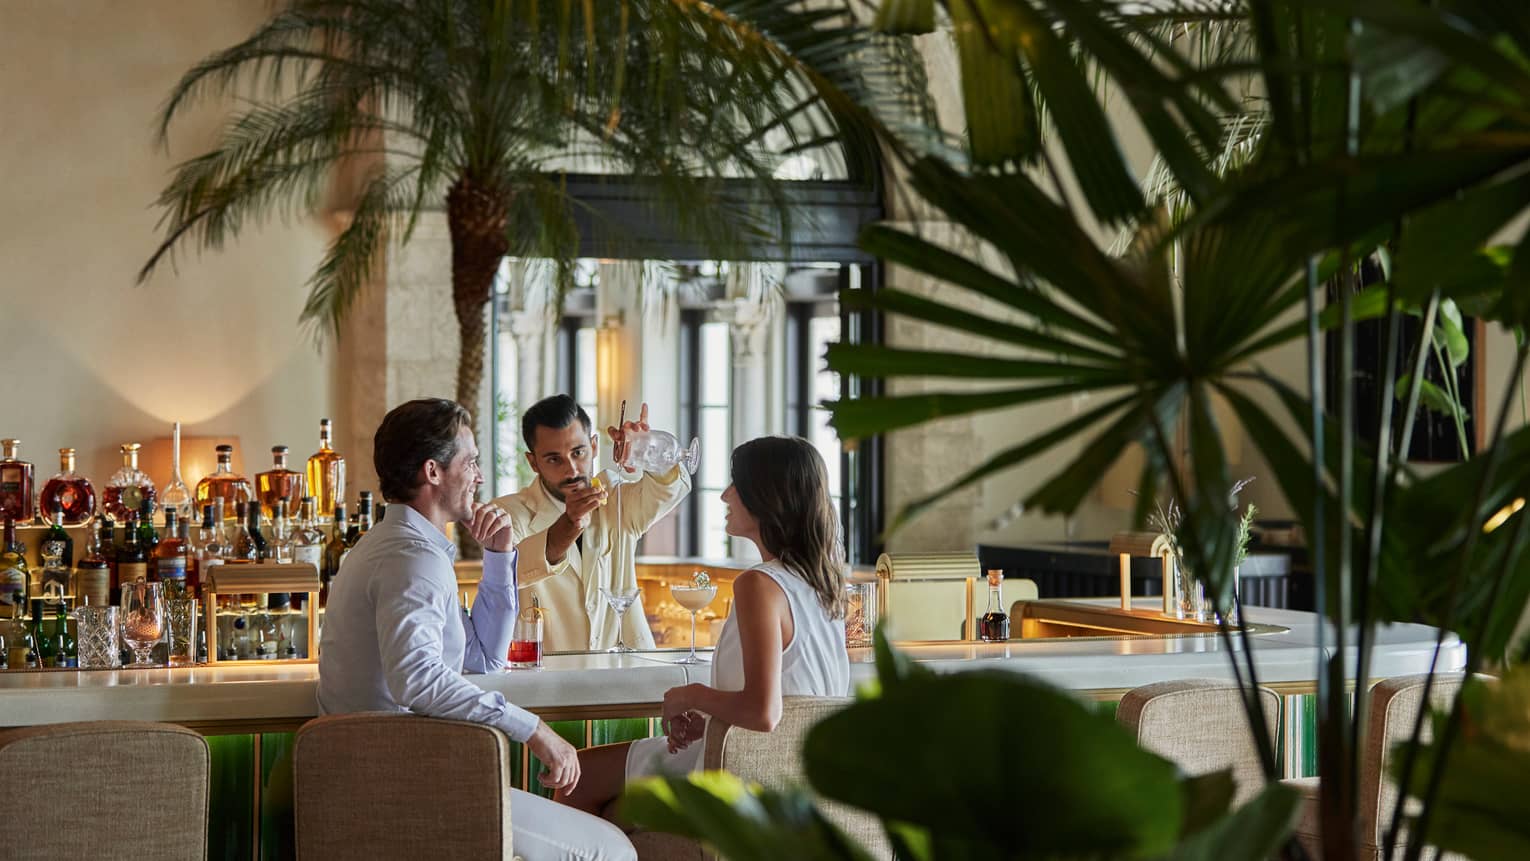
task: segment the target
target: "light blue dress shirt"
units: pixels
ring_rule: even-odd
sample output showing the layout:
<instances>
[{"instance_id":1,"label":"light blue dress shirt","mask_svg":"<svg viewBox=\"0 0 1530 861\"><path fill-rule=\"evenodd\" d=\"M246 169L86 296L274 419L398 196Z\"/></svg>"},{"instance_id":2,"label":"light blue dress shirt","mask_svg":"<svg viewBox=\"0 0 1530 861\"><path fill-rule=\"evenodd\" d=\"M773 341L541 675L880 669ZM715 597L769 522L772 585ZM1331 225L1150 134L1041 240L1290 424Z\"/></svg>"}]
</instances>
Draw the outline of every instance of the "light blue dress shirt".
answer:
<instances>
[{"instance_id":1,"label":"light blue dress shirt","mask_svg":"<svg viewBox=\"0 0 1530 861\"><path fill-rule=\"evenodd\" d=\"M426 716L463 720L497 726L518 742L527 740L539 724L537 716L508 702L501 693L485 691L463 677L462 672L485 673L504 669L518 607L514 554L484 550L483 573L471 615L460 605L454 568L456 547L435 525L407 504L390 505L385 520L370 529L345 558L330 587L323 625L319 665L318 710L322 714L374 711L407 711Z\"/></svg>"}]
</instances>

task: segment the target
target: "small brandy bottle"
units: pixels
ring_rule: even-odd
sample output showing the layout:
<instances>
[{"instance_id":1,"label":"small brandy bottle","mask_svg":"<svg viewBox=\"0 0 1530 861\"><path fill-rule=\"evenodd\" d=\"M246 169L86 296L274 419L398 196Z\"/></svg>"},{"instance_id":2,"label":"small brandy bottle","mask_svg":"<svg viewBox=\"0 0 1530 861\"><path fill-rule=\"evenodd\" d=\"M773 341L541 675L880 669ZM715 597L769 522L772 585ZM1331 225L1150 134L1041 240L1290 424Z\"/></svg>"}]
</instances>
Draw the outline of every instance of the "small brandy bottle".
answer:
<instances>
[{"instance_id":1,"label":"small brandy bottle","mask_svg":"<svg viewBox=\"0 0 1530 861\"><path fill-rule=\"evenodd\" d=\"M139 442L122 444L123 466L108 481L103 495L102 506L117 522L124 522L131 516L136 516L145 500L149 503L152 513L156 499L156 488L148 476L138 468Z\"/></svg>"},{"instance_id":2,"label":"small brandy bottle","mask_svg":"<svg viewBox=\"0 0 1530 861\"><path fill-rule=\"evenodd\" d=\"M248 479L232 471L233 446L219 444L216 448L217 462L215 472L205 477L198 483L195 494L196 503L199 507L221 499L223 503L223 516L226 522L231 516L243 518L241 514L236 514L236 505L253 501L252 489Z\"/></svg>"},{"instance_id":3,"label":"small brandy bottle","mask_svg":"<svg viewBox=\"0 0 1530 861\"><path fill-rule=\"evenodd\" d=\"M294 519L298 516L304 492L304 475L287 467L289 448L284 445L272 446L273 469L256 474L256 490L263 516L274 523L280 507L288 520Z\"/></svg>"},{"instance_id":4,"label":"small brandy bottle","mask_svg":"<svg viewBox=\"0 0 1530 861\"><path fill-rule=\"evenodd\" d=\"M60 471L45 483L39 495L39 507L45 514L56 510L62 513L64 525L69 526L89 521L95 511L96 493L90 481L76 472L76 452L74 448L60 448L59 452L60 458Z\"/></svg>"},{"instance_id":5,"label":"small brandy bottle","mask_svg":"<svg viewBox=\"0 0 1530 861\"><path fill-rule=\"evenodd\" d=\"M3 450L3 456L0 460L0 512L7 514L18 523L30 523L34 515L33 503L34 475L33 464L19 459L19 439L0 440L0 446Z\"/></svg>"},{"instance_id":6,"label":"small brandy bottle","mask_svg":"<svg viewBox=\"0 0 1530 861\"><path fill-rule=\"evenodd\" d=\"M335 504L344 502L346 471L345 458L331 448L332 438L332 424L330 419L324 417L320 422L320 449L308 458L306 466L306 481L307 493L315 497L317 504L317 513L321 523L333 521Z\"/></svg>"},{"instance_id":7,"label":"small brandy bottle","mask_svg":"<svg viewBox=\"0 0 1530 861\"><path fill-rule=\"evenodd\" d=\"M992 569L987 571L987 580L989 588L988 606L987 611L979 620L979 638L984 641L1003 642L1010 638L1010 624L1008 615L1004 611L1001 590L1003 579L1002 570Z\"/></svg>"}]
</instances>

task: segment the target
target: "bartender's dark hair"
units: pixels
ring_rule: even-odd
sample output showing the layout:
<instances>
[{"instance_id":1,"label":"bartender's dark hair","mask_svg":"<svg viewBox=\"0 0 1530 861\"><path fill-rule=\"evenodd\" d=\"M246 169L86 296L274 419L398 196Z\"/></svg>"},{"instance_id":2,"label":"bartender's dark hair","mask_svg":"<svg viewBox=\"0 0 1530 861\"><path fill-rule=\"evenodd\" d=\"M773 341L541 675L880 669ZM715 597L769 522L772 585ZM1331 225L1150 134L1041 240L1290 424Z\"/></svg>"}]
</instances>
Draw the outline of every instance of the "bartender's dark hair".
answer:
<instances>
[{"instance_id":1,"label":"bartender's dark hair","mask_svg":"<svg viewBox=\"0 0 1530 861\"><path fill-rule=\"evenodd\" d=\"M845 561L838 520L830 496L826 466L813 444L799 437L772 436L755 439L736 447L732 455L732 482L742 503L759 524L761 540L767 550L810 585L832 619L845 616Z\"/></svg>"},{"instance_id":2,"label":"bartender's dark hair","mask_svg":"<svg viewBox=\"0 0 1530 861\"><path fill-rule=\"evenodd\" d=\"M587 412L568 394L558 394L538 401L523 413L521 422L523 438L529 452L535 455L535 432L538 427L545 427L555 430L561 430L578 420L582 425L587 436L593 434L592 422Z\"/></svg>"},{"instance_id":3,"label":"bartender's dark hair","mask_svg":"<svg viewBox=\"0 0 1530 861\"><path fill-rule=\"evenodd\" d=\"M472 417L463 406L452 400L429 398L409 401L396 407L386 415L374 436L374 464L383 498L389 502L409 502L421 483L421 470L427 460L433 460L445 467L457 454L457 435L461 427L472 427Z\"/></svg>"}]
</instances>

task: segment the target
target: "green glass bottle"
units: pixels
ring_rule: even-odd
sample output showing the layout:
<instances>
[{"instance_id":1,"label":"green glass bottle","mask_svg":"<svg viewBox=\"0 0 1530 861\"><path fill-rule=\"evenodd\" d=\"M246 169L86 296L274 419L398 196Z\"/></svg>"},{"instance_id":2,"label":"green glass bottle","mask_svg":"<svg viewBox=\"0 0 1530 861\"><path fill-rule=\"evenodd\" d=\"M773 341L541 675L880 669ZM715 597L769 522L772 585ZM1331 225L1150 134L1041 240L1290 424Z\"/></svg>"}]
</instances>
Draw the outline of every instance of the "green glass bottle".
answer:
<instances>
[{"instance_id":1,"label":"green glass bottle","mask_svg":"<svg viewBox=\"0 0 1530 861\"><path fill-rule=\"evenodd\" d=\"M44 602L42 598L36 598L31 601L32 619L32 635L40 666L44 668L53 668L58 666L58 660L57 643L45 626L45 613Z\"/></svg>"},{"instance_id":2,"label":"green glass bottle","mask_svg":"<svg viewBox=\"0 0 1530 861\"><path fill-rule=\"evenodd\" d=\"M60 668L78 668L78 660L77 643L73 636L69 633L67 616L63 604L58 604L55 609L54 630L58 663Z\"/></svg>"},{"instance_id":3,"label":"green glass bottle","mask_svg":"<svg viewBox=\"0 0 1530 861\"><path fill-rule=\"evenodd\" d=\"M73 564L73 540L63 528L63 510L55 509L49 515L50 524L39 543L39 551L43 566L39 578L43 595L55 590L60 595L68 594L70 585L70 570Z\"/></svg>"}]
</instances>

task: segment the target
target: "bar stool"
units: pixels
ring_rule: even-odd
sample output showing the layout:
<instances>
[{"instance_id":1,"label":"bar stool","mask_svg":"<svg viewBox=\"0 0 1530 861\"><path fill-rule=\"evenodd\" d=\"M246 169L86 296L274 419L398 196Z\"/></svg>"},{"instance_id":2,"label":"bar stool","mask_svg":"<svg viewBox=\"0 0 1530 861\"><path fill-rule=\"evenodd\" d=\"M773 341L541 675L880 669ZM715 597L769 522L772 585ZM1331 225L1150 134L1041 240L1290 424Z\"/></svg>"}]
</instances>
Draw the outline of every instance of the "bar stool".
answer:
<instances>
[{"instance_id":1,"label":"bar stool","mask_svg":"<svg viewBox=\"0 0 1530 861\"><path fill-rule=\"evenodd\" d=\"M502 731L486 725L392 713L362 713L320 717L304 724L297 733L294 749L295 840L298 857L312 859L437 858L512 859L511 800L511 741Z\"/></svg>"},{"instance_id":2,"label":"bar stool","mask_svg":"<svg viewBox=\"0 0 1530 861\"><path fill-rule=\"evenodd\" d=\"M767 733L754 732L734 727L714 718L709 721L705 737L704 767L708 770L725 770L741 778L777 790L806 783L801 758L802 743L808 731L819 721L851 703L849 698L817 697L788 697L783 700L782 716L774 731ZM816 804L828 819L877 859L892 859L892 853L878 817L819 798ZM713 861L714 857L695 841L672 834L641 831L629 835L641 861Z\"/></svg>"},{"instance_id":3,"label":"bar stool","mask_svg":"<svg viewBox=\"0 0 1530 861\"><path fill-rule=\"evenodd\" d=\"M1410 738L1415 720L1424 704L1423 695L1428 676L1420 674L1383 679L1372 688L1367 729L1367 745L1363 753L1358 794L1362 859L1380 859L1387 829L1398 797L1398 786L1387 776L1398 753L1393 749ZM1294 833L1313 857L1321 857L1318 778L1299 778L1284 781L1304 795ZM1430 701L1435 708L1448 708L1462 685L1464 674L1437 674L1430 690ZM1399 830L1397 858L1407 841L1407 830ZM1426 720L1422 740L1432 739L1430 724ZM1441 859L1462 859L1455 853L1442 853Z\"/></svg>"},{"instance_id":4,"label":"bar stool","mask_svg":"<svg viewBox=\"0 0 1530 861\"><path fill-rule=\"evenodd\" d=\"M1255 745L1238 688L1234 684L1212 679L1187 679L1150 684L1133 689L1123 697L1116 714L1118 723L1132 733L1140 746L1170 760L1188 774L1202 774L1231 767L1236 786L1233 807L1246 802L1262 791L1265 782L1259 751ZM1259 701L1273 738L1279 727L1280 698L1273 690L1259 688Z\"/></svg>"},{"instance_id":5,"label":"bar stool","mask_svg":"<svg viewBox=\"0 0 1530 861\"><path fill-rule=\"evenodd\" d=\"M175 725L123 720L42 725L0 732L0 786L26 787L35 814L9 817L4 828L4 842L38 858L149 858L176 861L203 861L207 856L210 753L206 740L196 732ZM47 800L63 803L56 816L40 815Z\"/></svg>"}]
</instances>

